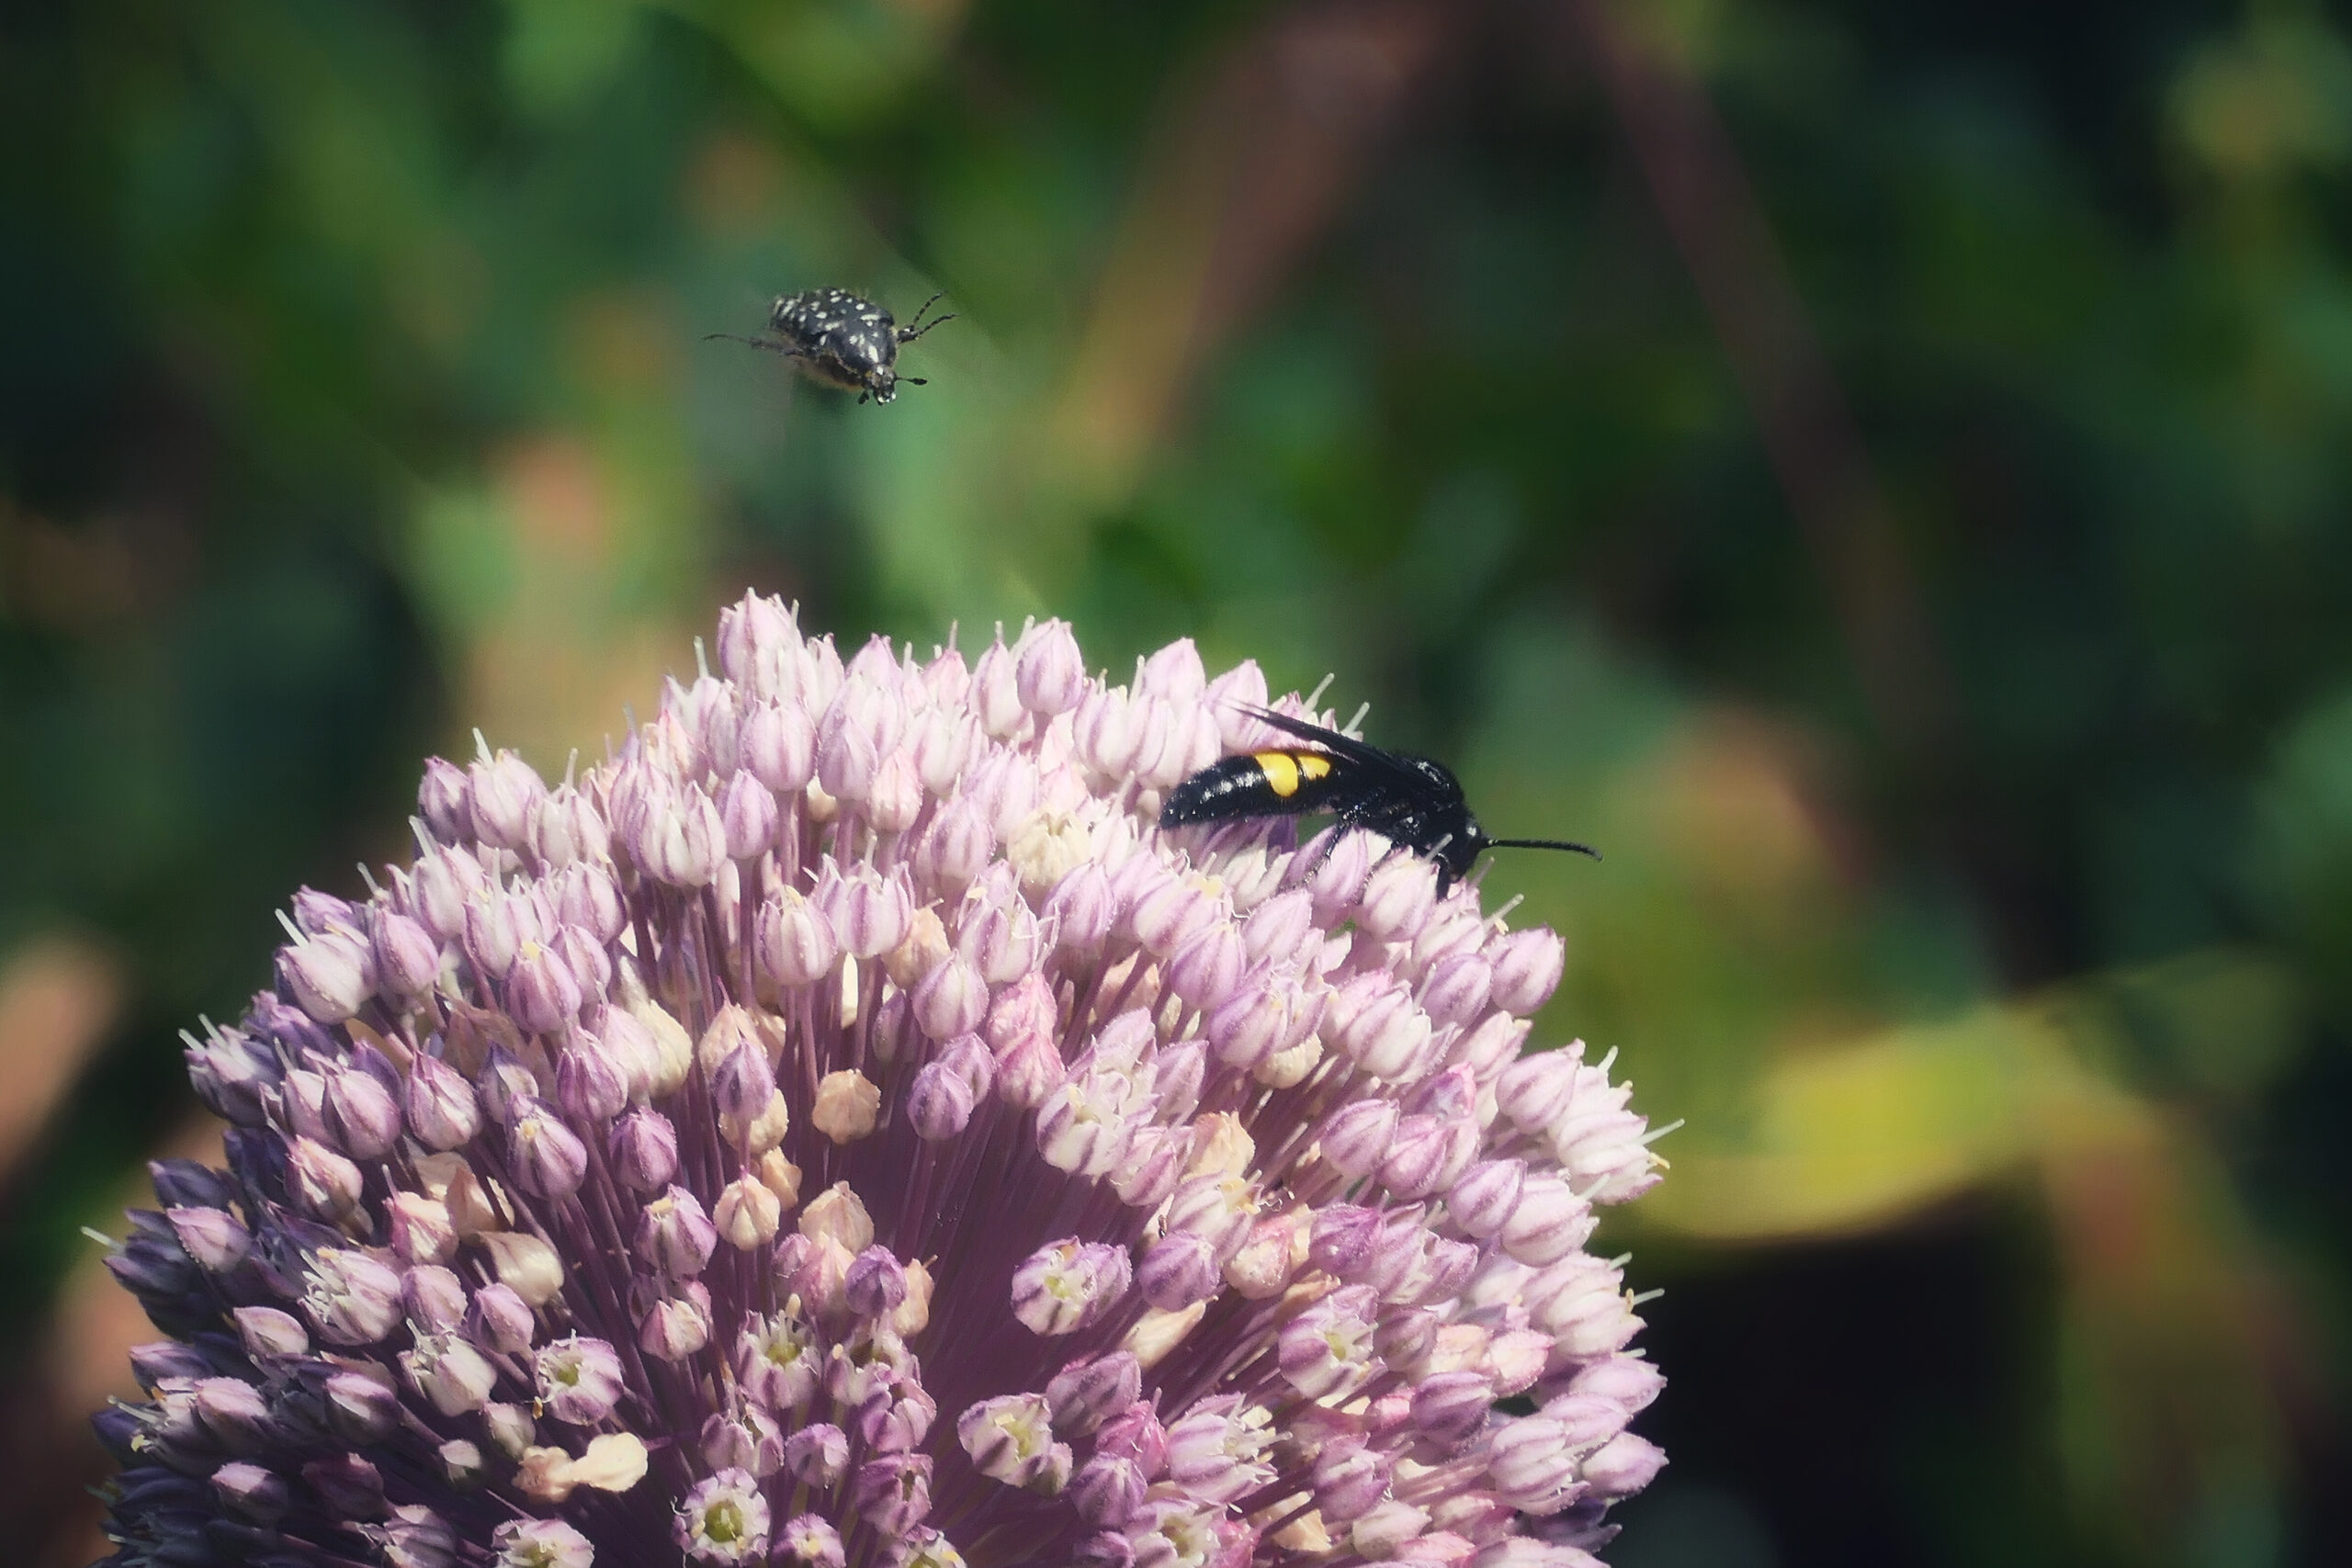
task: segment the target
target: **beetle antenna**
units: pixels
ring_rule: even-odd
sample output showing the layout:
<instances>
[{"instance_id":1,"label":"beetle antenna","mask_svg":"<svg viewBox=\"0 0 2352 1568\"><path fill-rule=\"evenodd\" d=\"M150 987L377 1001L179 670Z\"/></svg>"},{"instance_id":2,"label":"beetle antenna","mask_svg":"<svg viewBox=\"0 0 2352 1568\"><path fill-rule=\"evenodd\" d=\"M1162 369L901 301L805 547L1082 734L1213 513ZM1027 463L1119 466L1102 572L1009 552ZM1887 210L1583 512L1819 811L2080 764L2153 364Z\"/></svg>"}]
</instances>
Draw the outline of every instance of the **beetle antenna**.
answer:
<instances>
[{"instance_id":1,"label":"beetle antenna","mask_svg":"<svg viewBox=\"0 0 2352 1568\"><path fill-rule=\"evenodd\" d=\"M1521 847L1570 852L1584 854L1597 861L1603 859L1600 852L1589 845L1572 841L1534 839L1487 839L1485 848Z\"/></svg>"}]
</instances>

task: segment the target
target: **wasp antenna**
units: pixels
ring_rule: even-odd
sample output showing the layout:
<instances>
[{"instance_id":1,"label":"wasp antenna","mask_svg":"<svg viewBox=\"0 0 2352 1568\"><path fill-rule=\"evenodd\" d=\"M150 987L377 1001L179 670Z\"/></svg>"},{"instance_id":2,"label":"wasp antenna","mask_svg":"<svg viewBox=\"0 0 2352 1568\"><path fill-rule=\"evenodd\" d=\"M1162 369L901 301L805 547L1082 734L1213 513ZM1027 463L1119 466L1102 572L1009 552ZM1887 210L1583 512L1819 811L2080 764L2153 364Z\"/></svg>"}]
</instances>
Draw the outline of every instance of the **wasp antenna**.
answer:
<instances>
[{"instance_id":1,"label":"wasp antenna","mask_svg":"<svg viewBox=\"0 0 2352 1568\"><path fill-rule=\"evenodd\" d=\"M1521 847L1569 852L1584 854L1597 861L1603 859L1600 852L1592 846L1573 841L1531 839L1490 839L1486 841L1486 848Z\"/></svg>"},{"instance_id":2,"label":"wasp antenna","mask_svg":"<svg viewBox=\"0 0 2352 1568\"><path fill-rule=\"evenodd\" d=\"M927 378L901 376L895 378L899 385L911 385L922 386L929 384Z\"/></svg>"}]
</instances>

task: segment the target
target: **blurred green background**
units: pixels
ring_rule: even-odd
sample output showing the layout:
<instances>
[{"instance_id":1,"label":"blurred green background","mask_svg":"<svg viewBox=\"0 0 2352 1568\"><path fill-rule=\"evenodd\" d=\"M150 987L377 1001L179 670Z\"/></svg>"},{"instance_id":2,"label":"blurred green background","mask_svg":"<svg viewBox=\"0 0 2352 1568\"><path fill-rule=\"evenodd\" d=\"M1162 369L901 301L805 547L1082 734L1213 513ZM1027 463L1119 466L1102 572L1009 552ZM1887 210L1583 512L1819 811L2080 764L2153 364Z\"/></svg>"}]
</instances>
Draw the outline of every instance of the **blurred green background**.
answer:
<instances>
[{"instance_id":1,"label":"blurred green background","mask_svg":"<svg viewBox=\"0 0 2352 1568\"><path fill-rule=\"evenodd\" d=\"M550 771L616 728L746 584L796 596L817 628L923 638L1059 613L1112 670L1173 635L1373 710L1373 736L1453 759L1496 830L1593 838L1610 858L1499 857L1485 886L1569 934L1570 976L1544 1031L1620 1049L1676 1169L1621 1227L1673 1389L1645 1422L1674 1464L1623 1516L1620 1568L1860 1564L2281 1564L2341 1561L2352 1516L2352 15L2312 0L671 0L15 2L0 15L0 1529L35 1563L86 1561L100 1461L78 1427L134 1333L75 1227L109 1220L157 1148L200 1146L174 1033L259 985L286 894L400 853L420 757L481 727ZM774 293L835 283L906 310L938 288L962 317L907 352L930 383L882 410L793 384L777 361L701 335L757 329Z\"/></svg>"}]
</instances>

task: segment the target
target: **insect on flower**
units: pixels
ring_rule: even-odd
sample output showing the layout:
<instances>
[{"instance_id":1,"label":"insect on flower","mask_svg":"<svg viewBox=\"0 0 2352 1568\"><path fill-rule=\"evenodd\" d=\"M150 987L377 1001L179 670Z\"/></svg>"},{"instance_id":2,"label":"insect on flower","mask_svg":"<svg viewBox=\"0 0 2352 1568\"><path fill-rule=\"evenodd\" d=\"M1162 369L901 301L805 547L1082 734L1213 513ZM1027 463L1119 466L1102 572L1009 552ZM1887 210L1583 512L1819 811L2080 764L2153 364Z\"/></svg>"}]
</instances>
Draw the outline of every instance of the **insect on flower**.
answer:
<instances>
[{"instance_id":1,"label":"insect on flower","mask_svg":"<svg viewBox=\"0 0 2352 1568\"><path fill-rule=\"evenodd\" d=\"M956 316L953 312L925 322L923 317L942 296L933 294L907 325L899 327L888 310L842 288L821 288L779 297L773 306L769 329L774 337L754 338L728 333L709 333L705 340L727 339L786 356L816 382L859 392L858 402L890 403L899 384L925 385L927 378L900 376L896 369L898 348Z\"/></svg>"},{"instance_id":2,"label":"insect on flower","mask_svg":"<svg viewBox=\"0 0 2352 1568\"><path fill-rule=\"evenodd\" d=\"M1167 798L1159 818L1162 829L1264 817L1332 813L1339 818L1337 834L1366 829L1437 863L1439 897L1489 848L1521 847L1570 851L1600 859L1598 850L1577 841L1489 838L1469 809L1460 783L1448 768L1430 758L1382 750L1338 731L1271 710L1250 707L1251 716L1311 745L1230 756L1186 778Z\"/></svg>"}]
</instances>

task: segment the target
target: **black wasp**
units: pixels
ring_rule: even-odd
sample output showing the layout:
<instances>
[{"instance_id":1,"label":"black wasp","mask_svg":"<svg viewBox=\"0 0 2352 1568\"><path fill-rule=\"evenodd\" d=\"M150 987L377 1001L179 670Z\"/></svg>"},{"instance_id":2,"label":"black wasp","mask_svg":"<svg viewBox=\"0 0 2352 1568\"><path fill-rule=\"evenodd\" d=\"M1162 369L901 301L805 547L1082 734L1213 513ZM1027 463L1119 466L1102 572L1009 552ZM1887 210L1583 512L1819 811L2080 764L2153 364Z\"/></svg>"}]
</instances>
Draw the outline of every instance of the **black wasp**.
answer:
<instances>
[{"instance_id":1,"label":"black wasp","mask_svg":"<svg viewBox=\"0 0 2352 1568\"><path fill-rule=\"evenodd\" d=\"M772 309L769 338L742 337L728 333L708 334L710 339L724 338L785 355L818 382L859 393L858 402L890 403L899 384L925 385L926 378L899 376L895 366L899 347L956 316L953 312L924 322L923 317L942 296L934 294L906 326L898 326L888 310L844 289L820 288L777 298Z\"/></svg>"},{"instance_id":2,"label":"black wasp","mask_svg":"<svg viewBox=\"0 0 2352 1568\"><path fill-rule=\"evenodd\" d=\"M1311 745L1312 749L1280 749L1226 758L1183 781L1168 795L1159 821L1162 829L1262 817L1331 813L1338 818L1336 834L1361 829L1378 833L1393 843L1436 863L1441 898L1488 848L1522 847L1569 851L1600 858L1598 850L1572 841L1488 838L1467 806L1461 785L1451 771L1432 759L1382 750L1332 729L1270 710L1250 708L1251 716Z\"/></svg>"}]
</instances>

